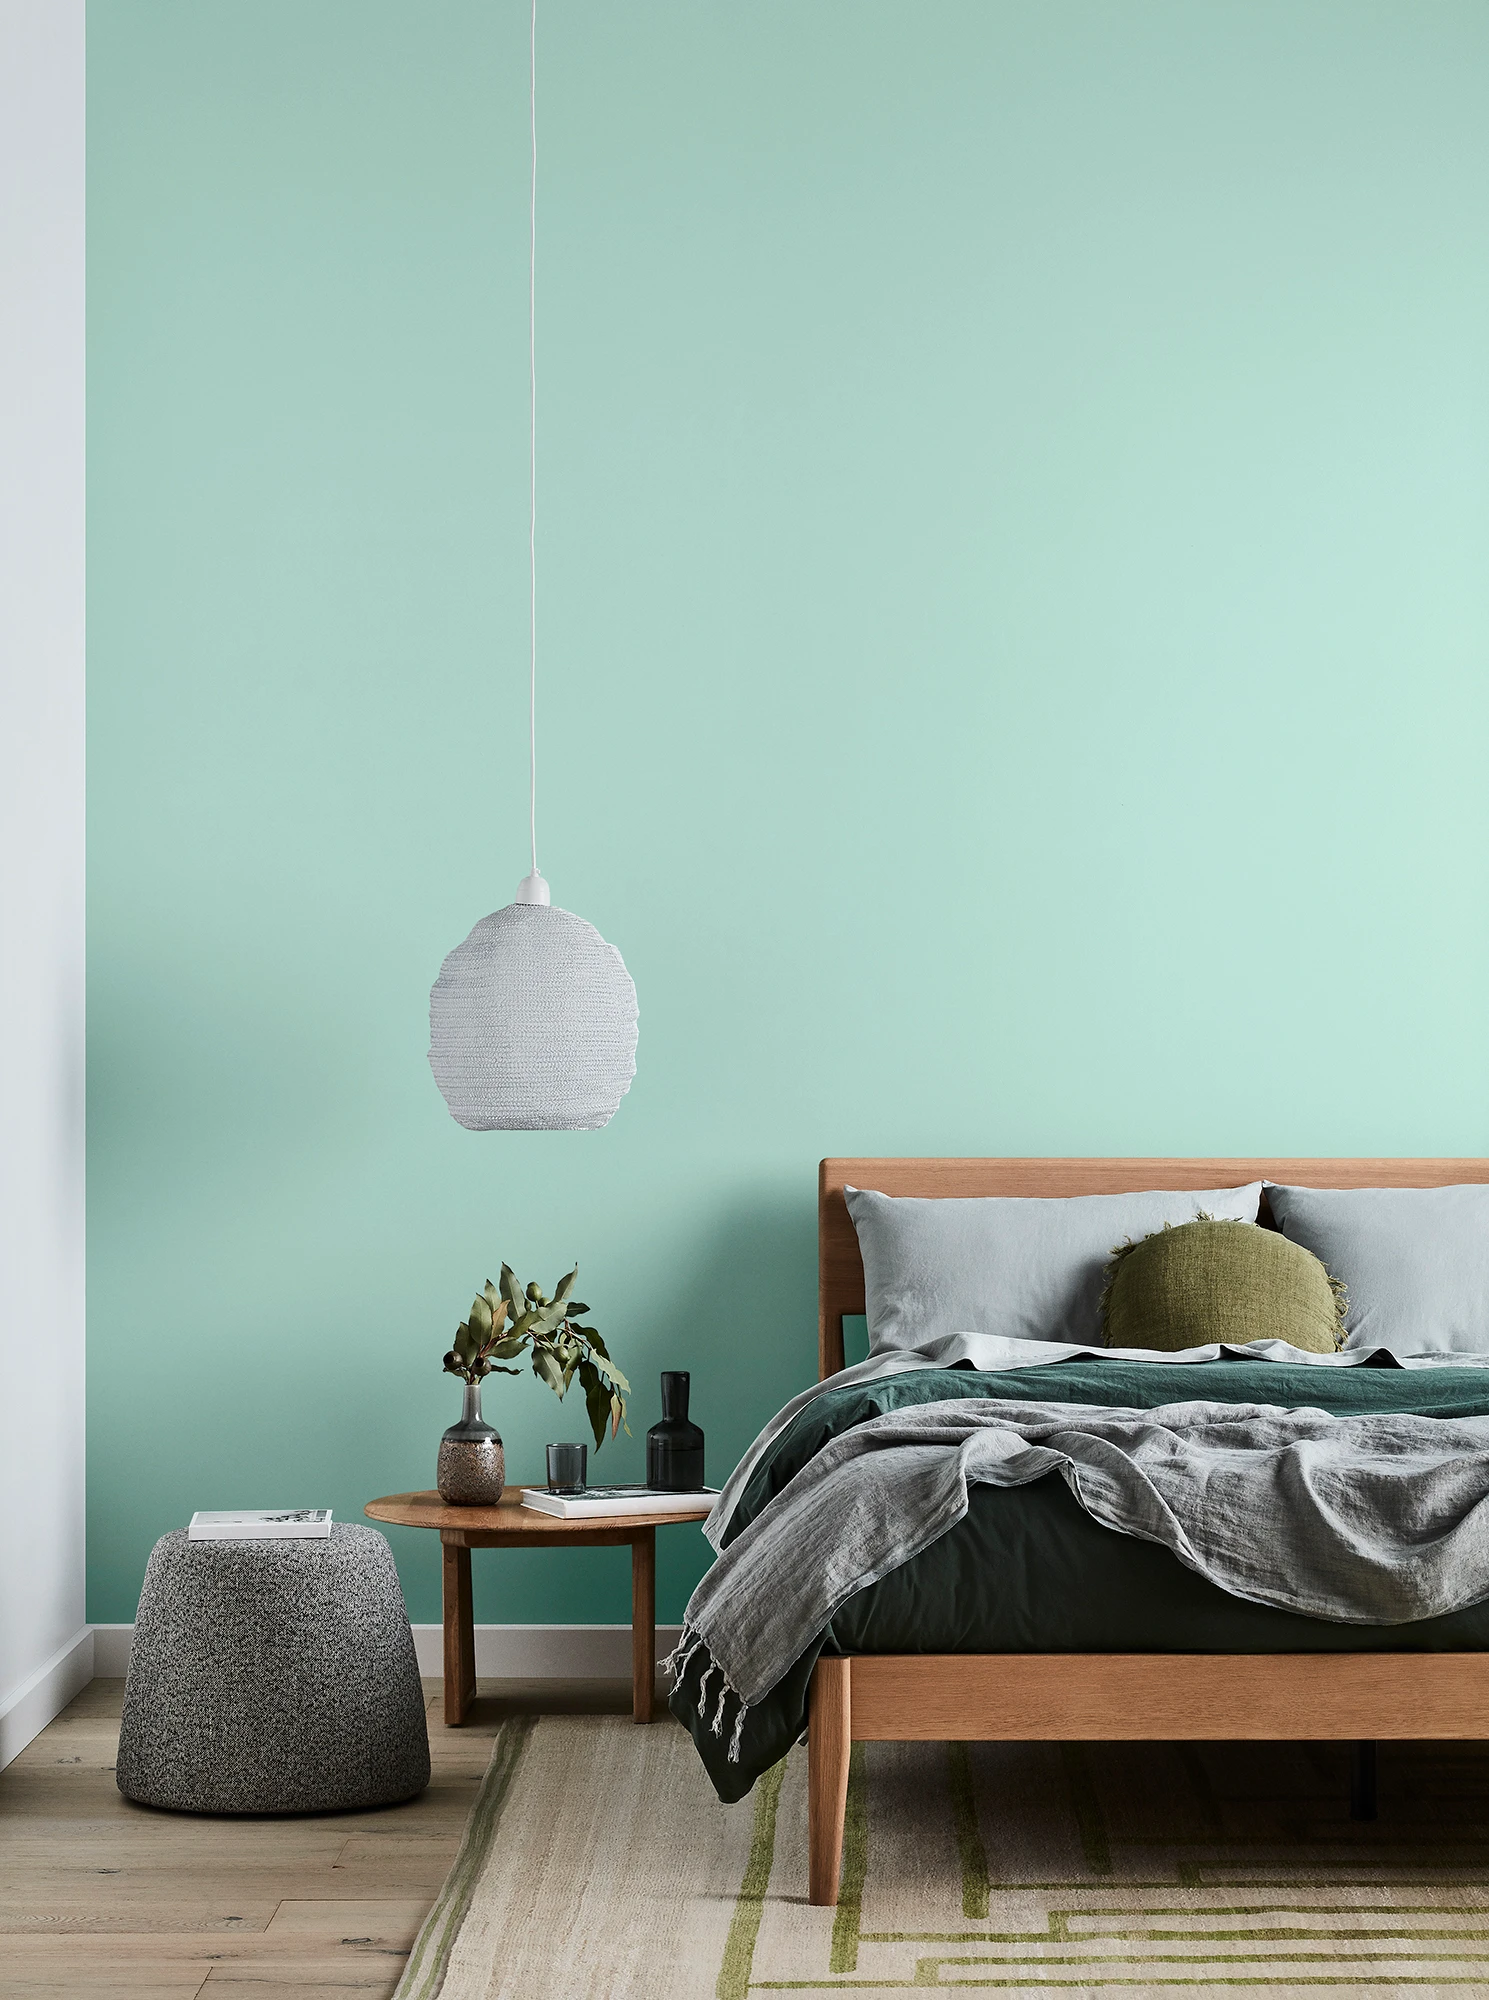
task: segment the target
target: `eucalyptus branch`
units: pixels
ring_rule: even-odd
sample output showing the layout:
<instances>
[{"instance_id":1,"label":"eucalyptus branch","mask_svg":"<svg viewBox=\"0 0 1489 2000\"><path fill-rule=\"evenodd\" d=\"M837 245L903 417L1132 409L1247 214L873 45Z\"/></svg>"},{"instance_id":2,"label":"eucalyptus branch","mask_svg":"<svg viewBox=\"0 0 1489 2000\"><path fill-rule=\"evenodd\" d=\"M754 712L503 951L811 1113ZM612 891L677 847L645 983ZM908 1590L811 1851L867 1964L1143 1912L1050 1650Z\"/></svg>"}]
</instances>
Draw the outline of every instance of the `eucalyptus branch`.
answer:
<instances>
[{"instance_id":1,"label":"eucalyptus branch","mask_svg":"<svg viewBox=\"0 0 1489 2000\"><path fill-rule=\"evenodd\" d=\"M444 1358L445 1370L474 1385L494 1371L517 1376L521 1369L507 1365L529 1350L532 1372L562 1399L577 1374L597 1449L624 1425L630 1384L611 1359L598 1329L578 1323L591 1308L572 1299L578 1266L560 1281L551 1299L533 1282L522 1288L508 1264L502 1263L499 1289L488 1280Z\"/></svg>"}]
</instances>

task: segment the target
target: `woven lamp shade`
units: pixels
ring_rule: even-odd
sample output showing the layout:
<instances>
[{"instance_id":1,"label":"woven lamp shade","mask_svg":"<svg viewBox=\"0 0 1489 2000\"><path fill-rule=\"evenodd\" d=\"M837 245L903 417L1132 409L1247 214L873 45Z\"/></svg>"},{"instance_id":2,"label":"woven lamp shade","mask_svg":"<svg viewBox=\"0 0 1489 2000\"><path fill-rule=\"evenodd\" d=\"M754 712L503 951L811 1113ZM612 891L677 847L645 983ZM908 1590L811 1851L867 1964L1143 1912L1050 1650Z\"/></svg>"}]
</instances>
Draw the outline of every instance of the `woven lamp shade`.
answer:
<instances>
[{"instance_id":1,"label":"woven lamp shade","mask_svg":"<svg viewBox=\"0 0 1489 2000\"><path fill-rule=\"evenodd\" d=\"M575 914L543 903L515 902L482 919L445 960L430 995L430 1067L452 1116L470 1130L595 1130L609 1122L635 1074L638 1010L635 989L618 950Z\"/></svg>"}]
</instances>

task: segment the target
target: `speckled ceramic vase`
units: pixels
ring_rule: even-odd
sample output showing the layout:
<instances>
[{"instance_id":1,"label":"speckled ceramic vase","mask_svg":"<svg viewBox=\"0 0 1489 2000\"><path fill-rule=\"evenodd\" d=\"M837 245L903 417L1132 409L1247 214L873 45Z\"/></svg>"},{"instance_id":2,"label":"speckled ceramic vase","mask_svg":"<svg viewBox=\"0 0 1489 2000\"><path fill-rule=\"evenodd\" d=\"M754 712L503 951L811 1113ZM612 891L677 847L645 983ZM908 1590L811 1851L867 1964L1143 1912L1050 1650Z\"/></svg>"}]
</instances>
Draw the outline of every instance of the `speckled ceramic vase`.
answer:
<instances>
[{"instance_id":1,"label":"speckled ceramic vase","mask_svg":"<svg viewBox=\"0 0 1489 2000\"><path fill-rule=\"evenodd\" d=\"M438 1454L437 1485L441 1498L454 1505L491 1505L500 1501L505 1475L504 1450L501 1436L481 1419L481 1384L465 1384L462 1419L443 1433Z\"/></svg>"}]
</instances>

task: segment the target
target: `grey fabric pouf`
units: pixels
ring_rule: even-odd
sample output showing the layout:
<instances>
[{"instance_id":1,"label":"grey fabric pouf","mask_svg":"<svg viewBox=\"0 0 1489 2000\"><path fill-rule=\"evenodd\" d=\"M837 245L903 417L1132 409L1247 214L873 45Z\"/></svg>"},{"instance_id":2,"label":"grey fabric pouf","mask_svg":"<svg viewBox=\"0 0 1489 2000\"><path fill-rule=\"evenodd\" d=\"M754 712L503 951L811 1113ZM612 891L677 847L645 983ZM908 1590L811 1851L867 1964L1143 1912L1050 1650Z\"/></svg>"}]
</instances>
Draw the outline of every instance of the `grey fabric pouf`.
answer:
<instances>
[{"instance_id":1,"label":"grey fabric pouf","mask_svg":"<svg viewBox=\"0 0 1489 2000\"><path fill-rule=\"evenodd\" d=\"M214 1814L307 1813L391 1804L421 1792L431 1776L426 1718L412 1636L390 1547L382 1535L359 1525L333 1524L329 1539L193 1543L183 1530L164 1535L151 1553L141 1595L125 1693L117 1765L117 1786L128 1798L154 1806Z\"/></svg>"}]
</instances>

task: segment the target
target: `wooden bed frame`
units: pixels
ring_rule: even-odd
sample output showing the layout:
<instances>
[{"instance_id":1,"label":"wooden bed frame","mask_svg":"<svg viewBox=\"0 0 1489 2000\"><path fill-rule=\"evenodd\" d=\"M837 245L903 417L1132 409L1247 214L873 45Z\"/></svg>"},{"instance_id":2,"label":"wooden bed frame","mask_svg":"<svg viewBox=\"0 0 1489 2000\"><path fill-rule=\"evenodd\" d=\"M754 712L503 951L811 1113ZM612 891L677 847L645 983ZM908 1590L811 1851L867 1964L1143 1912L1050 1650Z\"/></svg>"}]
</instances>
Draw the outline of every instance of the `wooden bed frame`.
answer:
<instances>
[{"instance_id":1,"label":"wooden bed frame","mask_svg":"<svg viewBox=\"0 0 1489 2000\"><path fill-rule=\"evenodd\" d=\"M809 1898L815 1906L837 1904L850 1750L854 1740L1359 1740L1477 1738L1489 1734L1489 1653L1155 1654L902 1654L820 1658L811 1683L809 1707ZM845 1185L917 1197L1060 1197L1157 1189L1206 1190L1257 1182L1348 1188L1489 1183L1487 1159L826 1159L819 1175L819 1380L844 1367L843 1317L865 1311L865 1281L857 1239L843 1196Z\"/></svg>"}]
</instances>

